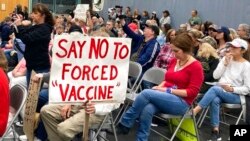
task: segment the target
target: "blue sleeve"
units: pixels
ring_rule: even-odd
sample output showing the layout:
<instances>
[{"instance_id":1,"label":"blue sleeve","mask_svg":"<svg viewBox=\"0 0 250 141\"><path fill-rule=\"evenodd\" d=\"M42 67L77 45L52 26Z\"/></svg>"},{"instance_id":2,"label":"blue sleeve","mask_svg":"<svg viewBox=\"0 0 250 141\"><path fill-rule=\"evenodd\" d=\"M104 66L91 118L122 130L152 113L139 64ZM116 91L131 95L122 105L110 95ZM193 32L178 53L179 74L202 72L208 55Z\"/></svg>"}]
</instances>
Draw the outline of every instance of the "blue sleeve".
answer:
<instances>
[{"instance_id":1,"label":"blue sleeve","mask_svg":"<svg viewBox=\"0 0 250 141\"><path fill-rule=\"evenodd\" d=\"M143 39L143 36L135 33L129 28L127 24L126 23L123 27L124 32L126 33L128 37L132 38L132 40L134 40L136 42L141 41L139 40Z\"/></svg>"},{"instance_id":2,"label":"blue sleeve","mask_svg":"<svg viewBox=\"0 0 250 141\"><path fill-rule=\"evenodd\" d=\"M158 54L160 50L160 47L158 43L156 42L149 44L148 47L147 47L145 52L141 54L141 55L138 59L138 63L139 63L143 66L147 65L147 64L152 62L153 60L154 62L154 59Z\"/></svg>"}]
</instances>

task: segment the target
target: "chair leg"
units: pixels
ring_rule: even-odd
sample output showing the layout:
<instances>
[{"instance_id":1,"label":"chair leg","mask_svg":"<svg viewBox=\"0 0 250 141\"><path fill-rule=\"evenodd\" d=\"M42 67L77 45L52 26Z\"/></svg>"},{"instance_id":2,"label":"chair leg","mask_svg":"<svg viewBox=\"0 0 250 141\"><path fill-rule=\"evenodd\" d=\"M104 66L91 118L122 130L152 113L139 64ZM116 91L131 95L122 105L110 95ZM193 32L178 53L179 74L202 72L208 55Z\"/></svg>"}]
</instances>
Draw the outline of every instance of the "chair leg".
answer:
<instances>
[{"instance_id":1,"label":"chair leg","mask_svg":"<svg viewBox=\"0 0 250 141\"><path fill-rule=\"evenodd\" d=\"M117 123L119 120L121 114L125 107L127 103L125 101L124 104L121 106L119 111L117 115L114 120L114 123Z\"/></svg>"},{"instance_id":2,"label":"chair leg","mask_svg":"<svg viewBox=\"0 0 250 141\"><path fill-rule=\"evenodd\" d=\"M176 137L175 136L177 133L179 129L182 124L182 123L184 120L186 115L184 115L181 119L180 123L179 123L174 132L170 139L170 141L174 141L172 140Z\"/></svg>"},{"instance_id":3,"label":"chair leg","mask_svg":"<svg viewBox=\"0 0 250 141\"><path fill-rule=\"evenodd\" d=\"M202 121L201 120L203 117L206 110L207 109L202 109L202 111L197 121L197 125L200 125L198 124Z\"/></svg>"},{"instance_id":4,"label":"chair leg","mask_svg":"<svg viewBox=\"0 0 250 141\"><path fill-rule=\"evenodd\" d=\"M240 114L236 122L236 124L237 126L243 114L243 109L242 109Z\"/></svg>"},{"instance_id":5,"label":"chair leg","mask_svg":"<svg viewBox=\"0 0 250 141\"><path fill-rule=\"evenodd\" d=\"M102 122L95 135L92 140L94 141L96 139L100 132L107 119L109 115L107 114Z\"/></svg>"},{"instance_id":6,"label":"chair leg","mask_svg":"<svg viewBox=\"0 0 250 141\"><path fill-rule=\"evenodd\" d=\"M202 116L201 114L202 118L201 120L198 124L198 128L200 128L203 123L209 109L209 108L208 106L205 110L205 112Z\"/></svg>"},{"instance_id":7,"label":"chair leg","mask_svg":"<svg viewBox=\"0 0 250 141\"><path fill-rule=\"evenodd\" d=\"M115 141L119 141L118 140L115 127L115 122L114 124L112 113L110 113L111 123L112 129L115 137Z\"/></svg>"},{"instance_id":8,"label":"chair leg","mask_svg":"<svg viewBox=\"0 0 250 141\"><path fill-rule=\"evenodd\" d=\"M114 125L117 126L120 120L120 119L127 110L129 106L129 105L132 103L128 101L124 107L123 111L120 115L120 118L115 121L114 120Z\"/></svg>"},{"instance_id":9,"label":"chair leg","mask_svg":"<svg viewBox=\"0 0 250 141\"><path fill-rule=\"evenodd\" d=\"M195 129L197 140L198 141L200 141L198 129L196 119L193 113L192 116L192 117Z\"/></svg>"}]
</instances>

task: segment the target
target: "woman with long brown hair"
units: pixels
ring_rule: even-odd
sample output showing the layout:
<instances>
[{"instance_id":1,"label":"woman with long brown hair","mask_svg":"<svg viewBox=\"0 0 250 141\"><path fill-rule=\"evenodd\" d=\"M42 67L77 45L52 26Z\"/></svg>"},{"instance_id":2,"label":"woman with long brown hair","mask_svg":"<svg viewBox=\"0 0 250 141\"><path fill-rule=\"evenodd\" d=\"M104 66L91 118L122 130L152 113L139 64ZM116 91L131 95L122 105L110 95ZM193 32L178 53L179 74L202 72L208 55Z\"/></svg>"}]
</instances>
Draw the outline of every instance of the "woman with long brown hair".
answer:
<instances>
[{"instance_id":1,"label":"woman with long brown hair","mask_svg":"<svg viewBox=\"0 0 250 141\"><path fill-rule=\"evenodd\" d=\"M141 92L136 98L131 108L128 109L121 119L116 131L120 134L128 134L129 130L133 125L138 118L139 120L139 128L138 128L136 140L146 141L148 138L153 115L159 113L163 113L177 115L183 115L188 109L196 97L202 84L203 80L203 72L201 64L192 56L192 52L193 44L192 39L187 33L183 33L178 35L173 40L171 46L176 58L174 58L168 67L168 71L166 72L164 81L160 85L156 86L151 89L146 89Z\"/></svg>"},{"instance_id":2,"label":"woman with long brown hair","mask_svg":"<svg viewBox=\"0 0 250 141\"><path fill-rule=\"evenodd\" d=\"M50 60L48 47L51 39L51 34L53 29L54 21L52 15L49 10L44 4L39 3L34 6L32 10L31 17L33 21L33 26L24 26L19 16L17 16L17 18L14 23L15 23L16 27L15 33L17 38L21 39L26 46L25 52L24 53L24 57L26 61L27 73L26 78L27 76L27 85L29 84L31 72L33 70L37 73L49 72L50 68Z\"/></svg>"}]
</instances>

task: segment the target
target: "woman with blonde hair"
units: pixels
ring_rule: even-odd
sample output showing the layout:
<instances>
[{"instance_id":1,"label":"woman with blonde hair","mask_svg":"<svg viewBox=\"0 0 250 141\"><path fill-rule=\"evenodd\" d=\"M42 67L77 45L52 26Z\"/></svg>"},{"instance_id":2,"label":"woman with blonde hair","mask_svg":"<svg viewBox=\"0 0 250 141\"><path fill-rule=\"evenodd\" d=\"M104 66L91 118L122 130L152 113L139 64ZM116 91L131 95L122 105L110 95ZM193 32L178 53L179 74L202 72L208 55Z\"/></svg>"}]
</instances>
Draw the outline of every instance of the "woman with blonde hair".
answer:
<instances>
[{"instance_id":1,"label":"woman with blonde hair","mask_svg":"<svg viewBox=\"0 0 250 141\"><path fill-rule=\"evenodd\" d=\"M204 81L207 82L211 82L215 81L214 76L213 78L213 73L217 66L219 62L219 57L217 53L215 48L214 48L208 43L202 43L199 48L197 56L197 61L198 59L201 63L203 68L204 74ZM203 93L207 91L211 86L208 85L204 83L202 86L201 91L199 92Z\"/></svg>"},{"instance_id":2,"label":"woman with blonde hair","mask_svg":"<svg viewBox=\"0 0 250 141\"><path fill-rule=\"evenodd\" d=\"M202 32L196 29L192 29L188 31L188 34L191 36L194 43L193 52L194 55L196 56L198 52L199 48L199 43L198 39L200 39L204 36Z\"/></svg>"},{"instance_id":3,"label":"woman with blonde hair","mask_svg":"<svg viewBox=\"0 0 250 141\"><path fill-rule=\"evenodd\" d=\"M230 34L230 36L232 40L238 38L239 37L236 30L232 28L229 28Z\"/></svg>"}]
</instances>

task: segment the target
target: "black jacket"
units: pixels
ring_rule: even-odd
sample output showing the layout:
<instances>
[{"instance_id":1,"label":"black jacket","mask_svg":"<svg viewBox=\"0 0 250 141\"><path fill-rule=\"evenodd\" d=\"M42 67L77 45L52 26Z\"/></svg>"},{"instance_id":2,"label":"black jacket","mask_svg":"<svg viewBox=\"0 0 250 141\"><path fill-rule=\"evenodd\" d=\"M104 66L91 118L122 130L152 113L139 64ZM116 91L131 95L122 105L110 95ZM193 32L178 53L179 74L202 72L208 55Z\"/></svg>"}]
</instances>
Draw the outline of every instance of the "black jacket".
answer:
<instances>
[{"instance_id":1,"label":"black jacket","mask_svg":"<svg viewBox=\"0 0 250 141\"><path fill-rule=\"evenodd\" d=\"M53 27L50 25L46 23L41 24L28 27L20 26L17 27L16 36L17 38L21 39L26 46L25 50L24 57L26 60L26 66L28 70L38 70L49 69L50 67L50 60L48 47L51 39L51 35Z\"/></svg>"}]
</instances>

